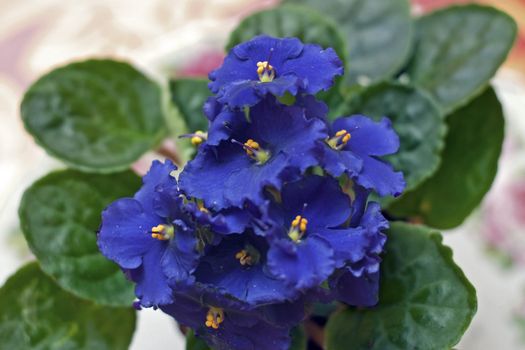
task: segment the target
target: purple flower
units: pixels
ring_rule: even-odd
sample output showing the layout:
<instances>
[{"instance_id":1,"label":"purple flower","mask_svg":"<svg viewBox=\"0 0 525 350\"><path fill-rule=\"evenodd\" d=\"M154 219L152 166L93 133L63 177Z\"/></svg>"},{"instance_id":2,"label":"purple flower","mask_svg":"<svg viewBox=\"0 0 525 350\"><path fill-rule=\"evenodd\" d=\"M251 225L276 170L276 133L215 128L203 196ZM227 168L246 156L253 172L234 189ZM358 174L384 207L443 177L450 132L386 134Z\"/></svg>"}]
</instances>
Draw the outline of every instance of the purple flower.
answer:
<instances>
[{"instance_id":1,"label":"purple flower","mask_svg":"<svg viewBox=\"0 0 525 350\"><path fill-rule=\"evenodd\" d=\"M197 241L193 229L182 207L183 201L178 192L176 179L170 173L177 168L169 161L164 162L154 161L149 172L143 177L143 185L133 198L118 199L102 212L102 223L98 236L98 245L104 255L118 264L125 270L130 279L136 282L136 294L142 305L147 307L172 302L172 292L167 280L191 282L190 275L197 265L198 254L196 250Z\"/></svg>"},{"instance_id":2,"label":"purple flower","mask_svg":"<svg viewBox=\"0 0 525 350\"><path fill-rule=\"evenodd\" d=\"M248 231L241 235L231 235L223 240L219 245L210 249L202 259L195 273L197 281L216 291L236 298L251 305L257 305L273 303L296 299L300 295L297 291L291 288L281 280L272 275L268 270L266 256L269 248L267 240Z\"/></svg>"},{"instance_id":3,"label":"purple flower","mask_svg":"<svg viewBox=\"0 0 525 350\"><path fill-rule=\"evenodd\" d=\"M378 255L382 252L386 241L386 236L381 232L389 227L388 222L381 213L379 204L374 202L369 202L364 213L361 218L359 225L366 230L365 234L366 238L365 254L357 261L353 261L337 271L329 280L329 284L333 298L354 306L372 306L378 303L379 279L379 268L381 260Z\"/></svg>"},{"instance_id":4,"label":"purple flower","mask_svg":"<svg viewBox=\"0 0 525 350\"><path fill-rule=\"evenodd\" d=\"M375 122L365 116L358 115L354 116L337 118L332 125L332 135L319 147L320 161L327 172L336 177L346 174L364 188L376 191L380 196L391 195L396 196L400 195L405 187L405 181L401 172L395 172L390 164L380 159L379 157L395 153L399 147L399 139L387 118L383 118L380 122Z\"/></svg>"},{"instance_id":5,"label":"purple flower","mask_svg":"<svg viewBox=\"0 0 525 350\"><path fill-rule=\"evenodd\" d=\"M282 39L261 35L234 47L225 59L222 66L209 74L210 81L209 88L217 97L218 101L233 107L253 106L268 94L281 96L288 92L295 95L300 92L311 94L330 88L333 84L335 76L344 74L342 63L333 49L329 48L324 51L319 45L303 44L298 38L286 38Z\"/></svg>"},{"instance_id":6,"label":"purple flower","mask_svg":"<svg viewBox=\"0 0 525 350\"><path fill-rule=\"evenodd\" d=\"M289 348L291 324L299 322L303 316L303 310L295 304L280 304L254 309L248 307L242 303L226 297L219 293L209 292L199 289L194 289L175 294L173 298L173 304L161 306L162 310L173 317L181 324L193 329L197 337L204 339L215 350L243 350L247 349L270 350L285 350ZM279 319L279 325L272 322Z\"/></svg>"},{"instance_id":7,"label":"purple flower","mask_svg":"<svg viewBox=\"0 0 525 350\"><path fill-rule=\"evenodd\" d=\"M271 243L268 258L269 271L297 290L303 290L317 286L327 279L335 270L350 262L356 262L364 258L367 241L364 227L347 227L346 223L350 220L352 209L350 199L341 189L337 181L328 177L310 176L298 181L285 185L281 193L281 203L276 203L270 211L272 218L277 224L277 228L268 234Z\"/></svg>"},{"instance_id":8,"label":"purple flower","mask_svg":"<svg viewBox=\"0 0 525 350\"><path fill-rule=\"evenodd\" d=\"M258 205L264 203L264 187L269 186L280 190L284 181L298 176L307 168L317 164L315 153L317 142L326 138L325 126L323 122L314 118L306 120L303 108L281 105L272 98L268 98L250 109L249 120L245 122L244 126L233 132L229 141L223 141L216 147L204 144L194 160L189 162L180 176L180 187L187 195L203 200L207 208L217 210L231 206L242 207L245 201L249 200Z\"/></svg>"}]
</instances>

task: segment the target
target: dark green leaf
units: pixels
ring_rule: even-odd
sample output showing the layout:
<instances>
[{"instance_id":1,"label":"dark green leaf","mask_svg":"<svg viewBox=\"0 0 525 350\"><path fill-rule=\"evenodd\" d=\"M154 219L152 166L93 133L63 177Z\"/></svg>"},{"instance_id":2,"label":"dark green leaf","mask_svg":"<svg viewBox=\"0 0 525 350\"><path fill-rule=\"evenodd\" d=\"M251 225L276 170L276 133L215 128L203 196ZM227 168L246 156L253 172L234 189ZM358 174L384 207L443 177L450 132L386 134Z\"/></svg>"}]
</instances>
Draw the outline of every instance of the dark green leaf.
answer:
<instances>
[{"instance_id":1,"label":"dark green leaf","mask_svg":"<svg viewBox=\"0 0 525 350\"><path fill-rule=\"evenodd\" d=\"M193 330L189 329L186 334L186 350L210 350L205 341L195 336Z\"/></svg>"},{"instance_id":2,"label":"dark green leaf","mask_svg":"<svg viewBox=\"0 0 525 350\"><path fill-rule=\"evenodd\" d=\"M52 155L62 160L71 166L82 170L98 172L109 172L125 169L147 151L156 146L165 134L165 129L162 108L161 90L157 85L127 63L105 60L90 60L71 64L54 70L41 78L31 86L24 97L21 107L21 114L27 130L34 136L36 141Z\"/></svg>"},{"instance_id":3,"label":"dark green leaf","mask_svg":"<svg viewBox=\"0 0 525 350\"><path fill-rule=\"evenodd\" d=\"M347 57L347 69L345 75L347 83L352 84L359 82L365 83L381 80L392 76L400 70L405 62L410 52L412 32L412 21L410 17L410 6L408 0L390 0L386 1L376 0L285 0L285 3L297 3L306 4L335 20L345 39L348 46Z\"/></svg>"},{"instance_id":4,"label":"dark green leaf","mask_svg":"<svg viewBox=\"0 0 525 350\"><path fill-rule=\"evenodd\" d=\"M393 126L400 138L400 150L395 154L386 158L397 170L403 171L407 185L407 190L413 189L436 170L440 161L440 154L443 147L446 129L444 119L433 101L419 90L411 87L389 83L383 83L371 87L354 96L346 106L344 115L363 114L378 120L386 115L392 121Z\"/></svg>"},{"instance_id":5,"label":"dark green leaf","mask_svg":"<svg viewBox=\"0 0 525 350\"><path fill-rule=\"evenodd\" d=\"M128 349L135 327L135 311L131 308L120 308L101 306L79 299L59 288L51 278L42 273L37 263L31 263L22 268L7 280L5 284L0 290L0 347L4 349L47 350L89 350L93 349L102 350L109 350Z\"/></svg>"},{"instance_id":6,"label":"dark green leaf","mask_svg":"<svg viewBox=\"0 0 525 350\"><path fill-rule=\"evenodd\" d=\"M296 326L298 327L293 328L291 333L292 341L289 350L305 350L307 349L307 345L308 339L306 335L304 327L302 325Z\"/></svg>"},{"instance_id":7,"label":"dark green leaf","mask_svg":"<svg viewBox=\"0 0 525 350\"><path fill-rule=\"evenodd\" d=\"M332 47L338 54L343 61L345 61L347 51L345 43L335 23L327 19L316 12L304 7L292 5L285 5L269 10L258 12L244 19L239 25L231 34L226 48L229 50L234 46L240 43L251 39L255 36L261 34L265 34L277 37L296 37L305 43L312 43L317 44L325 48Z\"/></svg>"},{"instance_id":8,"label":"dark green leaf","mask_svg":"<svg viewBox=\"0 0 525 350\"><path fill-rule=\"evenodd\" d=\"M105 207L118 198L131 196L140 186L140 179L130 171L107 175L87 174L71 170L65 170L52 173L35 182L24 194L19 211L22 229L32 251L39 260L44 271L54 277L62 288L80 297L88 299L104 305L129 306L134 301L133 285L125 279L124 275L117 265L103 257L97 248L96 233L101 223L101 212Z\"/></svg>"},{"instance_id":9,"label":"dark green leaf","mask_svg":"<svg viewBox=\"0 0 525 350\"><path fill-rule=\"evenodd\" d=\"M451 249L443 245L441 235L422 226L416 226L403 223L393 223L389 231L384 260L381 264L380 297L378 306L368 309L348 309L334 315L329 321L326 328L327 350L348 350L375 349L379 350L422 349L449 350L458 342L473 318L477 308L476 294L474 289L458 266L453 262Z\"/></svg>"},{"instance_id":10,"label":"dark green leaf","mask_svg":"<svg viewBox=\"0 0 525 350\"><path fill-rule=\"evenodd\" d=\"M445 148L442 155L442 162L437 172L414 191L406 193L388 209L389 213L404 217L414 217L426 224L437 228L446 229L460 225L464 220L479 204L491 185L495 177L504 134L504 120L501 105L491 87L468 105L458 110L446 118L449 131L445 141Z\"/></svg>"},{"instance_id":11,"label":"dark green leaf","mask_svg":"<svg viewBox=\"0 0 525 350\"><path fill-rule=\"evenodd\" d=\"M517 26L513 19L508 15L493 8L476 5L450 7L430 14L418 20L417 25L417 42L414 56L407 70L414 83L429 91L445 112L450 112L459 106L465 104L477 95L484 91L490 79L504 61L511 48L516 36Z\"/></svg>"},{"instance_id":12,"label":"dark green leaf","mask_svg":"<svg viewBox=\"0 0 525 350\"><path fill-rule=\"evenodd\" d=\"M182 79L170 80L170 90L172 102L174 103L182 117L185 121L188 128L191 132L199 130L206 131L208 127L208 122L202 111L203 105L206 100L211 94L207 86L208 81L203 79L197 79L186 78Z\"/></svg>"}]
</instances>

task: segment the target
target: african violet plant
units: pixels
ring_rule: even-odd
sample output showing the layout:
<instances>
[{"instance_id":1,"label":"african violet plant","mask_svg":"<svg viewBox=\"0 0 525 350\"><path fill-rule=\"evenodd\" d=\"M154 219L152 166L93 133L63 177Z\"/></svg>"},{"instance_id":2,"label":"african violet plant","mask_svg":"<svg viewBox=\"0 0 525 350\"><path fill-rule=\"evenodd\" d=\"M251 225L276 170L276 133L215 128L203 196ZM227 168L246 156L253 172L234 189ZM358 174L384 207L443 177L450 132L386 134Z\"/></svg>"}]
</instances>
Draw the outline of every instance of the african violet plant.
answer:
<instances>
[{"instance_id":1,"label":"african violet plant","mask_svg":"<svg viewBox=\"0 0 525 350\"><path fill-rule=\"evenodd\" d=\"M34 83L24 97L20 111L27 129L48 153L64 161L71 169L56 171L35 182L23 195L19 213L24 236L38 261L21 268L0 290L0 343L14 349L126 349L132 340L137 310L151 307L172 315L187 335L187 349L353 349L449 349L459 341L476 311L476 293L435 230L457 227L478 205L494 179L503 138L503 110L489 82L511 48L517 30L512 18L492 8L475 5L452 7L412 20L406 0L375 1L307 0L250 15L231 34L224 63L206 79L171 79L169 100L159 86L127 63L110 60L88 60L57 68ZM171 160L154 161L141 182L129 166L167 138L176 140L178 148Z\"/></svg>"}]
</instances>

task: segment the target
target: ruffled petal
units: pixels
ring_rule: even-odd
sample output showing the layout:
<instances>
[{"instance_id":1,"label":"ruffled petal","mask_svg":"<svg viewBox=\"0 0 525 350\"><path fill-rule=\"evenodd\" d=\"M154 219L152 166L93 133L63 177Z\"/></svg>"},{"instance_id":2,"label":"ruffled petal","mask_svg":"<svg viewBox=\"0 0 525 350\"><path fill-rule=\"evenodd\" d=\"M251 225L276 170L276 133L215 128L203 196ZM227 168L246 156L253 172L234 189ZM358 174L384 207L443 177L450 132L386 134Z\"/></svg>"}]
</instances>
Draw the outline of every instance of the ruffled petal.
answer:
<instances>
[{"instance_id":1,"label":"ruffled petal","mask_svg":"<svg viewBox=\"0 0 525 350\"><path fill-rule=\"evenodd\" d=\"M392 126L389 118L382 118L378 123L369 118L361 115L356 115L349 117L344 117L336 119L333 124L333 131L344 129L350 133L351 137L345 149L348 149L360 156L382 156L395 153L399 148L399 138Z\"/></svg>"},{"instance_id":2,"label":"ruffled petal","mask_svg":"<svg viewBox=\"0 0 525 350\"><path fill-rule=\"evenodd\" d=\"M210 288L215 288L221 292L232 296L251 305L258 305L279 302L292 299L298 294L281 281L270 275L266 268L266 253L268 248L265 239L246 234L230 236L224 239L220 245L211 249L202 260L195 274L197 281L206 285ZM240 261L236 258L236 254L245 249L247 245L257 251L257 262L252 265L241 265Z\"/></svg>"},{"instance_id":3,"label":"ruffled petal","mask_svg":"<svg viewBox=\"0 0 525 350\"><path fill-rule=\"evenodd\" d=\"M357 176L360 172L363 165L363 161L351 152L335 150L331 148L324 142L318 144L317 152L320 163L325 170L334 177L338 177L346 173L351 177Z\"/></svg>"},{"instance_id":4,"label":"ruffled petal","mask_svg":"<svg viewBox=\"0 0 525 350\"><path fill-rule=\"evenodd\" d=\"M216 116L214 120L210 122L208 132L207 145L217 146L221 141L228 140L231 136L231 135L240 130L247 127L247 121L244 115L244 112L237 111L233 111L225 109Z\"/></svg>"},{"instance_id":5,"label":"ruffled petal","mask_svg":"<svg viewBox=\"0 0 525 350\"><path fill-rule=\"evenodd\" d=\"M361 307L370 307L376 305L379 300L379 272L371 273L372 274L365 273L358 277L354 276L350 271L344 269L338 278L329 282L337 299L349 305Z\"/></svg>"},{"instance_id":6,"label":"ruffled petal","mask_svg":"<svg viewBox=\"0 0 525 350\"><path fill-rule=\"evenodd\" d=\"M231 143L223 142L217 149L204 146L200 148L196 157L188 163L179 177L179 186L188 196L202 199L207 208L217 210L231 206L226 200L224 196L228 189L221 186L217 186L218 179L223 182L231 176L235 172L242 168L246 168L252 166L252 162L241 147Z\"/></svg>"},{"instance_id":7,"label":"ruffled petal","mask_svg":"<svg viewBox=\"0 0 525 350\"><path fill-rule=\"evenodd\" d=\"M340 268L350 262L356 262L364 257L369 244L369 238L365 229L358 227L360 228L332 229L319 229L315 231L315 233L325 239L331 246L334 252L334 259L336 268Z\"/></svg>"},{"instance_id":8,"label":"ruffled petal","mask_svg":"<svg viewBox=\"0 0 525 350\"><path fill-rule=\"evenodd\" d=\"M199 255L196 250L197 240L192 229L182 229L178 228L175 233L175 237L171 240L167 246L161 262L163 272L170 280L170 282L180 283L178 282L190 283L193 281L193 277L189 275L195 270L198 263Z\"/></svg>"},{"instance_id":9,"label":"ruffled petal","mask_svg":"<svg viewBox=\"0 0 525 350\"><path fill-rule=\"evenodd\" d=\"M147 307L162 305L171 303L173 293L168 283L168 278L165 274L161 261L166 252L167 242L160 242L150 248L143 257L141 266L128 272L128 276L136 283L135 293L142 306Z\"/></svg>"},{"instance_id":10,"label":"ruffled petal","mask_svg":"<svg viewBox=\"0 0 525 350\"><path fill-rule=\"evenodd\" d=\"M304 91L309 94L315 94L320 91L329 89L334 83L335 77L343 74L343 65L341 61L334 50L330 48L323 50L320 46L311 44L305 44L299 57L285 61L282 70L282 74L294 74L299 77L303 78L307 81Z\"/></svg>"},{"instance_id":11,"label":"ruffled petal","mask_svg":"<svg viewBox=\"0 0 525 350\"><path fill-rule=\"evenodd\" d=\"M268 253L268 266L271 273L284 281L292 287L298 290L305 290L320 285L333 272L335 265L332 248L325 240L317 236L312 235L298 244L286 239L278 240L273 242Z\"/></svg>"},{"instance_id":12,"label":"ruffled petal","mask_svg":"<svg viewBox=\"0 0 525 350\"><path fill-rule=\"evenodd\" d=\"M282 205L285 212L285 221L290 222L298 215L300 215L308 220L308 230L313 229L339 226L349 218L351 213L350 198L342 192L338 182L333 178L317 176L308 176L299 181L287 184L282 191Z\"/></svg>"},{"instance_id":13,"label":"ruffled petal","mask_svg":"<svg viewBox=\"0 0 525 350\"><path fill-rule=\"evenodd\" d=\"M406 185L402 172L395 172L391 165L381 160L376 159L372 157L366 156L362 158L363 162L362 171L357 175L356 180L358 184L370 190L374 190L381 196L391 195L397 197L402 193Z\"/></svg>"},{"instance_id":14,"label":"ruffled petal","mask_svg":"<svg viewBox=\"0 0 525 350\"><path fill-rule=\"evenodd\" d=\"M157 160L154 160L147 174L143 178L143 185L135 195L134 198L141 203L146 212L153 212L153 195L158 187L177 188L177 180L170 174L178 168L169 160L167 160L163 163Z\"/></svg>"},{"instance_id":15,"label":"ruffled petal","mask_svg":"<svg viewBox=\"0 0 525 350\"><path fill-rule=\"evenodd\" d=\"M164 223L163 219L153 214L147 214L139 201L129 198L124 198L116 201L103 211L102 216L102 223L98 236L98 246L103 255L119 264L122 268L129 269L134 269L141 265L143 255L161 243L151 237L151 228L159 224Z\"/></svg>"}]
</instances>

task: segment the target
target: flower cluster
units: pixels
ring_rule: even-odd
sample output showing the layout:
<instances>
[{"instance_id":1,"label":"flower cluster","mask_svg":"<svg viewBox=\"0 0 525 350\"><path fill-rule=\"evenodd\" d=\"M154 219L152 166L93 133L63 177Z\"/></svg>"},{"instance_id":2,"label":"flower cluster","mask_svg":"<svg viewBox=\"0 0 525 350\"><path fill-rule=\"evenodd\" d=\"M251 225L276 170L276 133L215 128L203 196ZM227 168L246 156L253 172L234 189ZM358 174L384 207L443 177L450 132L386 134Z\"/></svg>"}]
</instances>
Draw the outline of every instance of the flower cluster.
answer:
<instances>
[{"instance_id":1,"label":"flower cluster","mask_svg":"<svg viewBox=\"0 0 525 350\"><path fill-rule=\"evenodd\" d=\"M386 236L382 233L388 226L378 204L368 200L369 194L375 191L379 196L400 194L404 187L403 176L379 157L397 152L399 140L386 117L377 123L359 114L328 122L326 105L315 98L314 93L331 88L336 76L343 74L342 63L333 50L303 43L294 38L279 39L266 36L259 36L233 48L221 67L211 73L209 87L215 95L205 103L204 112L209 120L209 131L189 135L198 149L196 157L185 166L177 181L173 174L176 168L170 161L153 163L135 197L117 200L104 211L98 242L104 255L118 263L130 279L136 283L136 296L143 307L158 307L175 318L180 324L190 327L214 349L288 349L290 341L290 330L305 317L305 308L309 303L338 301L357 306L372 306L378 302L379 263ZM282 104L285 94L292 103Z\"/></svg>"}]
</instances>

